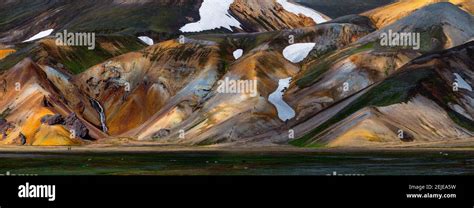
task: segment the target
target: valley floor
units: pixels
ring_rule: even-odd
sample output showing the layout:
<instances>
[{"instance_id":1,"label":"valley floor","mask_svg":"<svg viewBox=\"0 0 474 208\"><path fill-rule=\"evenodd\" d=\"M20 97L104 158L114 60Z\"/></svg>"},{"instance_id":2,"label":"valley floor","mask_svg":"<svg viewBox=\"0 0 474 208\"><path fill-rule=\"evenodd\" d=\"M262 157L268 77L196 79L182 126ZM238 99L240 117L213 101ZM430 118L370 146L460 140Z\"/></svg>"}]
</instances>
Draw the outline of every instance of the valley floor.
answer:
<instances>
[{"instance_id":1,"label":"valley floor","mask_svg":"<svg viewBox=\"0 0 474 208\"><path fill-rule=\"evenodd\" d=\"M30 146L4 145L0 146L0 153L25 153L29 152L36 153L91 153L117 153L121 152L134 153L173 153L206 152L218 152L241 153L256 153L260 152L269 153L298 153L325 152L330 153L373 152L454 152L465 151L474 152L474 138L468 139L452 140L444 142L409 143L403 144L384 144L384 146L369 146L349 147L327 148L323 147L317 148L304 148L287 145L271 145L233 146L221 146L217 145L207 146L197 146L158 144L154 142L146 142L130 141L126 144L106 143L96 143L79 146Z\"/></svg>"},{"instance_id":2,"label":"valley floor","mask_svg":"<svg viewBox=\"0 0 474 208\"><path fill-rule=\"evenodd\" d=\"M474 174L474 148L452 148L448 149L432 148L428 149L412 148L405 149L399 148L390 148L373 150L363 149L303 149L291 147L249 148L243 149L159 146L95 147L73 147L70 151L63 147L47 147L43 148L27 147L0 147L0 175L16 176L25 175L288 175L347 176L384 175L470 175Z\"/></svg>"}]
</instances>

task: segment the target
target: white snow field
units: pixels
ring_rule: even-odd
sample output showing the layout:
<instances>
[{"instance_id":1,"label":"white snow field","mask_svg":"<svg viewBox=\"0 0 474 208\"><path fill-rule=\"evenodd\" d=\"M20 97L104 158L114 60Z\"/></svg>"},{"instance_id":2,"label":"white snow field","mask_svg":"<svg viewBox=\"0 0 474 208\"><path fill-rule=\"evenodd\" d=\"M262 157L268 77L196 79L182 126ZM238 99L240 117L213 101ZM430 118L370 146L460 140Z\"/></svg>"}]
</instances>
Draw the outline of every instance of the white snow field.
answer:
<instances>
[{"instance_id":1,"label":"white snow field","mask_svg":"<svg viewBox=\"0 0 474 208\"><path fill-rule=\"evenodd\" d=\"M23 43L28 42L29 42L43 38L48 36L55 30L53 29L49 29L44 31L43 31L24 41L23 42Z\"/></svg>"},{"instance_id":2,"label":"white snow field","mask_svg":"<svg viewBox=\"0 0 474 208\"><path fill-rule=\"evenodd\" d=\"M270 94L268 99L270 103L272 103L276 108L277 109L279 118L283 121L286 121L295 117L295 111L283 100L283 96L284 92L289 86L291 79L291 77L288 78L279 80L279 85L277 89L271 94Z\"/></svg>"},{"instance_id":3,"label":"white snow field","mask_svg":"<svg viewBox=\"0 0 474 208\"><path fill-rule=\"evenodd\" d=\"M228 11L230 6L235 0L204 0L199 10L200 16L201 19L197 22L185 24L180 30L182 32L199 32L207 30L217 29L221 28L225 28L232 31L232 26L241 29L241 25L240 22L230 15Z\"/></svg>"},{"instance_id":4,"label":"white snow field","mask_svg":"<svg viewBox=\"0 0 474 208\"><path fill-rule=\"evenodd\" d=\"M277 1L285 10L295 14L297 15L302 14L308 17L312 18L315 23L320 24L318 23L323 23L329 20L331 20L322 15L318 12L310 8L291 3L286 0L277 0Z\"/></svg>"},{"instance_id":5,"label":"white snow field","mask_svg":"<svg viewBox=\"0 0 474 208\"><path fill-rule=\"evenodd\" d=\"M236 60L240 58L243 54L243 50L242 49L238 49L234 51L233 54L233 55Z\"/></svg>"},{"instance_id":6,"label":"white snow field","mask_svg":"<svg viewBox=\"0 0 474 208\"><path fill-rule=\"evenodd\" d=\"M305 59L309 54L311 50L315 47L316 43L297 43L286 47L283 51L283 55L285 58L293 63L298 63Z\"/></svg>"},{"instance_id":7,"label":"white snow field","mask_svg":"<svg viewBox=\"0 0 474 208\"><path fill-rule=\"evenodd\" d=\"M153 38L152 40L150 37L146 36L139 36L138 39L139 39L146 44L150 46L154 44Z\"/></svg>"},{"instance_id":8,"label":"white snow field","mask_svg":"<svg viewBox=\"0 0 474 208\"><path fill-rule=\"evenodd\" d=\"M461 88L465 89L469 91L472 91L472 87L458 74L456 73L452 73L454 74L456 78L455 80L458 84L458 87Z\"/></svg>"}]
</instances>

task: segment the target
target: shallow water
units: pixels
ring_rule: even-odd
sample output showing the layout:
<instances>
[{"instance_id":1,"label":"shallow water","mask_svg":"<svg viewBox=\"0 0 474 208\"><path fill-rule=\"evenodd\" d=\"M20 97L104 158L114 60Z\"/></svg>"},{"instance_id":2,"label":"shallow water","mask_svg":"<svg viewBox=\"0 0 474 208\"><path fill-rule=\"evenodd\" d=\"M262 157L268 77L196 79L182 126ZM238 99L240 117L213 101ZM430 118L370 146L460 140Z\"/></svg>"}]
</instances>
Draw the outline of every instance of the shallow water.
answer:
<instances>
[{"instance_id":1,"label":"shallow water","mask_svg":"<svg viewBox=\"0 0 474 208\"><path fill-rule=\"evenodd\" d=\"M340 175L474 175L474 152L458 152L445 155L438 152L387 152L365 153L259 153L199 152L177 152L175 153L0 153L0 174L22 174L53 175L105 175L109 174L116 175L331 175L335 174Z\"/></svg>"}]
</instances>

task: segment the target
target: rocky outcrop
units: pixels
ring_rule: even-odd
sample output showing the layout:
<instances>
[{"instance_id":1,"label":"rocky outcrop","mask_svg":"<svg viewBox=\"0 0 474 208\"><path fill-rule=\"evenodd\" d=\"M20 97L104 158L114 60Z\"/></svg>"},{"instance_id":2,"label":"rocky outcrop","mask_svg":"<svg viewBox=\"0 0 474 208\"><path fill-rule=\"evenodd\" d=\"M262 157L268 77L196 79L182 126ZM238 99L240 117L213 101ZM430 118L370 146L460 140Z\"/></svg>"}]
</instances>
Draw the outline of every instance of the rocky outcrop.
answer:
<instances>
[{"instance_id":1,"label":"rocky outcrop","mask_svg":"<svg viewBox=\"0 0 474 208\"><path fill-rule=\"evenodd\" d=\"M64 121L64 125L70 130L74 131L74 133L76 136L84 139L89 138L89 131L87 127L84 124L77 116L75 113L72 113L66 117Z\"/></svg>"},{"instance_id":2,"label":"rocky outcrop","mask_svg":"<svg viewBox=\"0 0 474 208\"><path fill-rule=\"evenodd\" d=\"M1 118L0 119L0 139L2 140L6 139L11 130L14 128L14 125L6 120L7 119Z\"/></svg>"},{"instance_id":3,"label":"rocky outcrop","mask_svg":"<svg viewBox=\"0 0 474 208\"><path fill-rule=\"evenodd\" d=\"M259 32L279 30L314 26L315 24L311 18L294 14L284 10L282 6L273 0L235 0L229 9L231 14L242 23L242 28L246 31L252 31Z\"/></svg>"},{"instance_id":4,"label":"rocky outcrop","mask_svg":"<svg viewBox=\"0 0 474 208\"><path fill-rule=\"evenodd\" d=\"M6 119L2 118L0 118L0 126L2 127L8 123Z\"/></svg>"},{"instance_id":5,"label":"rocky outcrop","mask_svg":"<svg viewBox=\"0 0 474 208\"><path fill-rule=\"evenodd\" d=\"M27 139L25 135L22 133L20 133L19 137L19 141L21 145L25 145L27 143Z\"/></svg>"},{"instance_id":6,"label":"rocky outcrop","mask_svg":"<svg viewBox=\"0 0 474 208\"><path fill-rule=\"evenodd\" d=\"M41 118L41 123L42 123L49 125L59 125L64 123L64 119L61 115L57 114L53 115L47 115Z\"/></svg>"},{"instance_id":7,"label":"rocky outcrop","mask_svg":"<svg viewBox=\"0 0 474 208\"><path fill-rule=\"evenodd\" d=\"M152 138L157 139L161 139L166 137L170 134L171 130L169 129L160 129L159 131L152 135Z\"/></svg>"}]
</instances>

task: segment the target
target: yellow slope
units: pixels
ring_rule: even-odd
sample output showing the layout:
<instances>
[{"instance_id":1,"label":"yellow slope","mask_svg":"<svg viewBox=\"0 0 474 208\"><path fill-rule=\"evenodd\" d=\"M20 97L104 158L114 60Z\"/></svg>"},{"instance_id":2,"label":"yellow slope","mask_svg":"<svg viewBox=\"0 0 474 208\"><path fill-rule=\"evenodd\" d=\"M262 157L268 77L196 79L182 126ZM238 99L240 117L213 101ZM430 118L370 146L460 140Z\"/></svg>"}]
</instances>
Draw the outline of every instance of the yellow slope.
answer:
<instances>
[{"instance_id":1,"label":"yellow slope","mask_svg":"<svg viewBox=\"0 0 474 208\"><path fill-rule=\"evenodd\" d=\"M16 52L14 49L0 49L0 60L4 59L4 58L13 53Z\"/></svg>"},{"instance_id":2,"label":"yellow slope","mask_svg":"<svg viewBox=\"0 0 474 208\"><path fill-rule=\"evenodd\" d=\"M362 15L369 17L379 29L393 23L398 20L409 15L416 10L421 8L430 4L441 2L449 2L458 6L468 12L474 14L474 0L401 0L397 2L383 7L382 7L363 13Z\"/></svg>"}]
</instances>

